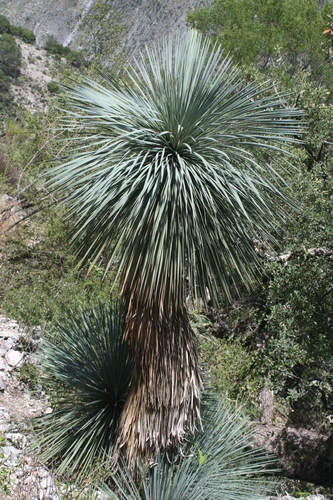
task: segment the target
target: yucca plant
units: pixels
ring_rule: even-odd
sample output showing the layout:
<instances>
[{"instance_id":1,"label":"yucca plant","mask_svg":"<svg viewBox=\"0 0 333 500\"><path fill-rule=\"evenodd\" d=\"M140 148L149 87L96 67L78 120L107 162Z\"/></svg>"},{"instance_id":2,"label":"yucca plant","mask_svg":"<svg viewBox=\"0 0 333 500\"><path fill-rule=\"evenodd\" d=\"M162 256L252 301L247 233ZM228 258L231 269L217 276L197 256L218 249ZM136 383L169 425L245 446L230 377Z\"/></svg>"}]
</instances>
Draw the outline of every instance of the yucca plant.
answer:
<instances>
[{"instance_id":1,"label":"yucca plant","mask_svg":"<svg viewBox=\"0 0 333 500\"><path fill-rule=\"evenodd\" d=\"M297 110L288 108L276 94L272 94L270 85L243 84L229 56L223 57L219 46L210 51L210 42L191 30L186 34L168 38L149 49L128 69L126 83L105 79L105 86L86 78L67 92L70 109L64 117L64 127L76 134L77 145L69 159L51 171L53 188L65 192L68 212L74 228L73 242L80 258L94 265L102 255L108 271L113 262L118 261L121 292L124 301L125 327L124 336L135 364L131 388L120 419L118 440L129 460L135 451L151 453L179 444L187 431L193 432L200 416L202 381L194 335L189 322L185 302L187 294L206 300L207 289L215 305L219 291L230 298L230 289L239 289L241 283L250 288L260 266L253 242L254 238L270 242L280 221L286 217L286 209L295 205L274 167L278 162L283 144L292 143L300 132Z\"/></svg>"},{"instance_id":2,"label":"yucca plant","mask_svg":"<svg viewBox=\"0 0 333 500\"><path fill-rule=\"evenodd\" d=\"M141 479L135 481L125 464L121 465L112 479L113 485L113 492L107 485L102 490L105 500L183 500L257 500L266 498L267 493L272 491L275 482L265 480L264 475L273 472L274 461L261 450L254 447L253 433L254 429L240 411L231 407L226 401L222 402L216 395L208 395L202 403L202 418L205 431L196 433L195 438L187 450L182 450L186 457L181 459L176 467L166 455L159 455L154 464L147 468L141 467Z\"/></svg>"},{"instance_id":3,"label":"yucca plant","mask_svg":"<svg viewBox=\"0 0 333 500\"><path fill-rule=\"evenodd\" d=\"M57 410L36 420L36 429L42 451L41 460L60 459L58 470L59 474L67 469L83 476L95 460L101 461L112 455L115 436L115 430L121 410L127 396L133 369L133 365L129 358L127 345L122 341L123 323L118 304L107 306L101 303L98 308L88 307L76 313L71 312L57 323L55 340L51 337L43 341L41 359L44 372L48 379L65 386L64 397L59 399Z\"/></svg>"}]
</instances>

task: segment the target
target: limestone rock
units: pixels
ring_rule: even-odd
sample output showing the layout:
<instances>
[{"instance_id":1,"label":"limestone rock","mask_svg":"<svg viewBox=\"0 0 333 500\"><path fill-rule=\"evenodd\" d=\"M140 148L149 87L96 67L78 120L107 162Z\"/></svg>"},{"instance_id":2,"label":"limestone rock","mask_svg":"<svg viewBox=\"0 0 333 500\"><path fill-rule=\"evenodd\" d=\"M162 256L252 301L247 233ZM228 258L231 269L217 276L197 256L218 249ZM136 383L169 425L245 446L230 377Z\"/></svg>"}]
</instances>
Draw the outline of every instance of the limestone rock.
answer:
<instances>
[{"instance_id":1,"label":"limestone rock","mask_svg":"<svg viewBox=\"0 0 333 500\"><path fill-rule=\"evenodd\" d=\"M19 351L11 349L6 353L5 358L8 364L13 367L17 366L23 358L23 353Z\"/></svg>"}]
</instances>

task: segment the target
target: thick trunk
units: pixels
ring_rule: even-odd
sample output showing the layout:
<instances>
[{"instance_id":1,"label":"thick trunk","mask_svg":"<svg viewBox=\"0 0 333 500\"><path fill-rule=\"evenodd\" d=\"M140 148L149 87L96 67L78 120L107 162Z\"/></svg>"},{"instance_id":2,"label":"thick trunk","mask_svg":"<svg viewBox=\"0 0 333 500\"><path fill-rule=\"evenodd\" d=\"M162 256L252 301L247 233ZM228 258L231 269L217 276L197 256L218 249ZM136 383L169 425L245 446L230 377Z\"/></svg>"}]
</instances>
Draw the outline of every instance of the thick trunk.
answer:
<instances>
[{"instance_id":1,"label":"thick trunk","mask_svg":"<svg viewBox=\"0 0 333 500\"><path fill-rule=\"evenodd\" d=\"M194 334L185 309L168 315L168 311L161 312L158 308L133 308L128 303L124 337L129 346L130 352L134 359L135 365L130 392L122 412L118 426L118 445L130 462L139 453L147 457L154 456L157 451L179 445L187 432L193 432L196 425L200 424L200 404L202 385L202 380Z\"/></svg>"}]
</instances>

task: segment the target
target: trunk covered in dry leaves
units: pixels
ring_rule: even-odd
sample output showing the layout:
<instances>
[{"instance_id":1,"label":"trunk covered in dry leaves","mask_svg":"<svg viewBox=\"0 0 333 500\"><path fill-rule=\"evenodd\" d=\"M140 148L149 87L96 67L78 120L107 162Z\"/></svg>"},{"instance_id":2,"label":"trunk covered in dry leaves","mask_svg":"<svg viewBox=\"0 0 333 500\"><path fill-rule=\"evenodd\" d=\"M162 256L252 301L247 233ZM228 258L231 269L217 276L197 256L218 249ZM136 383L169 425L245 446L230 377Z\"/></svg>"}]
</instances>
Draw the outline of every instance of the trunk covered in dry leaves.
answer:
<instances>
[{"instance_id":1,"label":"trunk covered in dry leaves","mask_svg":"<svg viewBox=\"0 0 333 500\"><path fill-rule=\"evenodd\" d=\"M195 341L195 335L190 325L186 309L170 312L170 309L151 306L141 307L129 300L126 305L126 316L124 338L127 342L135 363L130 392L122 412L118 426L118 445L130 463L137 454L153 457L157 451L179 445L187 432L193 432L197 423L200 425L200 403L202 387L202 379L198 361L198 354Z\"/></svg>"}]
</instances>

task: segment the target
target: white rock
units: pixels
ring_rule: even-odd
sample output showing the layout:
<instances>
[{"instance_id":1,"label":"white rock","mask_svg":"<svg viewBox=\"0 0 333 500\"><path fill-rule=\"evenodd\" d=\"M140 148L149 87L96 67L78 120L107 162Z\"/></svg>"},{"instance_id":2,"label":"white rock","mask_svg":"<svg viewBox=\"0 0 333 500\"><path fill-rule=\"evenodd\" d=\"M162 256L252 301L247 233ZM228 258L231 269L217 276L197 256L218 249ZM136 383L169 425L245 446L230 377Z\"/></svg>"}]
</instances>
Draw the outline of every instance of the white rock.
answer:
<instances>
[{"instance_id":1,"label":"white rock","mask_svg":"<svg viewBox=\"0 0 333 500\"><path fill-rule=\"evenodd\" d=\"M10 329L1 329L0 332L0 338L7 339L11 338L12 339L16 341L20 339L21 338L21 334L18 331Z\"/></svg>"},{"instance_id":2,"label":"white rock","mask_svg":"<svg viewBox=\"0 0 333 500\"><path fill-rule=\"evenodd\" d=\"M54 484L52 479L49 475L48 477L44 477L40 482L40 484L41 488L46 489L53 487Z\"/></svg>"},{"instance_id":3,"label":"white rock","mask_svg":"<svg viewBox=\"0 0 333 500\"><path fill-rule=\"evenodd\" d=\"M23 469L17 469L15 472L16 477L19 478L23 477L24 473Z\"/></svg>"},{"instance_id":4,"label":"white rock","mask_svg":"<svg viewBox=\"0 0 333 500\"><path fill-rule=\"evenodd\" d=\"M0 360L0 371L4 370L5 372L7 368L5 363L3 359L1 357Z\"/></svg>"},{"instance_id":5,"label":"white rock","mask_svg":"<svg viewBox=\"0 0 333 500\"><path fill-rule=\"evenodd\" d=\"M18 365L23 358L23 353L22 353L19 351L14 350L10 349L6 354L5 358L8 364L13 367Z\"/></svg>"},{"instance_id":6,"label":"white rock","mask_svg":"<svg viewBox=\"0 0 333 500\"><path fill-rule=\"evenodd\" d=\"M6 351L10 350L14 343L13 339L9 338L4 344L4 348L5 346Z\"/></svg>"},{"instance_id":7,"label":"white rock","mask_svg":"<svg viewBox=\"0 0 333 500\"><path fill-rule=\"evenodd\" d=\"M49 472L47 470L43 469L39 469L38 472L38 477L43 478L44 478L49 476Z\"/></svg>"},{"instance_id":8,"label":"white rock","mask_svg":"<svg viewBox=\"0 0 333 500\"><path fill-rule=\"evenodd\" d=\"M10 466L15 466L16 464L17 458L19 454L20 453L18 449L17 449L13 446L7 446L2 448L3 453L6 459L5 465Z\"/></svg>"},{"instance_id":9,"label":"white rock","mask_svg":"<svg viewBox=\"0 0 333 500\"><path fill-rule=\"evenodd\" d=\"M43 411L44 416L45 415L50 414L54 411L53 410L51 407L49 407L47 408Z\"/></svg>"},{"instance_id":10,"label":"white rock","mask_svg":"<svg viewBox=\"0 0 333 500\"><path fill-rule=\"evenodd\" d=\"M28 476L24 481L25 484L33 483L36 482L36 477L32 475L30 476Z\"/></svg>"},{"instance_id":11,"label":"white rock","mask_svg":"<svg viewBox=\"0 0 333 500\"><path fill-rule=\"evenodd\" d=\"M7 328L11 328L18 329L19 327L19 326L18 322L14 320L11 320L6 322L6 326Z\"/></svg>"},{"instance_id":12,"label":"white rock","mask_svg":"<svg viewBox=\"0 0 333 500\"><path fill-rule=\"evenodd\" d=\"M0 375L0 392L2 392L6 389L5 388L4 382L2 377Z\"/></svg>"},{"instance_id":13,"label":"white rock","mask_svg":"<svg viewBox=\"0 0 333 500\"><path fill-rule=\"evenodd\" d=\"M25 444L27 440L26 437L19 433L7 433L5 436L7 440L11 442L14 446L21 447Z\"/></svg>"}]
</instances>

